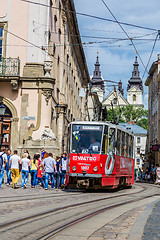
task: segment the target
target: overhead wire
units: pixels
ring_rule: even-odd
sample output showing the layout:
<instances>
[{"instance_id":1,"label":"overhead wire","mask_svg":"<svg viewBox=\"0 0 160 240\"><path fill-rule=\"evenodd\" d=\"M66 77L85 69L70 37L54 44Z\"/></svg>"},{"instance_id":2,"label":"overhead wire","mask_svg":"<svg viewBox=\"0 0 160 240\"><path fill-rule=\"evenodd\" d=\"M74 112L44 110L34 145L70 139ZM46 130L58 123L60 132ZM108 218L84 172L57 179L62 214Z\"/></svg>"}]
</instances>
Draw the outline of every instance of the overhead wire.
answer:
<instances>
[{"instance_id":1,"label":"overhead wire","mask_svg":"<svg viewBox=\"0 0 160 240\"><path fill-rule=\"evenodd\" d=\"M62 11L72 13L74 14L83 16L97 19L105 21L114 22L112 23L117 23L117 21L115 20L113 20L97 16L89 14L79 12L75 11L68 10L62 9L61 9ZM123 25L130 26L137 28L148 30L154 31L158 31L158 30L154 28L146 27L134 24L127 23L123 22L120 21L119 23ZM46 4L30 1L32 0L20 0L20 1L37 5L41 6L55 9L59 10L59 8L57 7L51 6Z\"/></svg>"},{"instance_id":2,"label":"overhead wire","mask_svg":"<svg viewBox=\"0 0 160 240\"><path fill-rule=\"evenodd\" d=\"M153 53L155 48L156 43L158 39L159 34L157 34L152 48L151 53L148 60L146 67L143 74L142 79L142 81L144 77L146 72L151 59Z\"/></svg>"},{"instance_id":3,"label":"overhead wire","mask_svg":"<svg viewBox=\"0 0 160 240\"><path fill-rule=\"evenodd\" d=\"M144 63L135 45L132 38L130 38L130 37L126 31L121 25L121 24L114 15L104 0L101 0L112 16L123 31L128 38L128 40L129 38L131 42L135 50L135 51L139 58L145 70L145 68L146 68Z\"/></svg>"},{"instance_id":4,"label":"overhead wire","mask_svg":"<svg viewBox=\"0 0 160 240\"><path fill-rule=\"evenodd\" d=\"M44 46L40 47L33 43L17 35L6 29L2 29L5 31L15 37L33 46L39 49L40 49L50 56L56 59L57 60L58 60L65 65L69 67L73 70L77 72L79 71L76 69L75 69L61 60L56 57L52 54L50 54L47 50L42 47Z\"/></svg>"}]
</instances>

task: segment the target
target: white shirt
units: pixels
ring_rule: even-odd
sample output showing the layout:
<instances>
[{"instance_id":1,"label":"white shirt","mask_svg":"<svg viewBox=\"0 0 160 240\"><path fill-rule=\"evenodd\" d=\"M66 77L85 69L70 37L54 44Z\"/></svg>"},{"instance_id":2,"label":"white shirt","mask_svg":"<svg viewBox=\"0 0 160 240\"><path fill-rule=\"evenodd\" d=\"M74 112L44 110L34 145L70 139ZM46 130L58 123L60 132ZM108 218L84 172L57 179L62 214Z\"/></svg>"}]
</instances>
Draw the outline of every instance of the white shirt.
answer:
<instances>
[{"instance_id":1,"label":"white shirt","mask_svg":"<svg viewBox=\"0 0 160 240\"><path fill-rule=\"evenodd\" d=\"M7 161L7 156L4 152L0 152L0 156L1 154L2 156L3 162L3 168L4 166L4 161ZM2 154L3 154L4 155L2 155Z\"/></svg>"},{"instance_id":2,"label":"white shirt","mask_svg":"<svg viewBox=\"0 0 160 240\"><path fill-rule=\"evenodd\" d=\"M11 163L11 169L19 169L19 163L20 157L18 155L14 155L10 157Z\"/></svg>"},{"instance_id":3,"label":"white shirt","mask_svg":"<svg viewBox=\"0 0 160 240\"><path fill-rule=\"evenodd\" d=\"M62 158L62 170L65 171L66 171L67 163L67 157L66 159Z\"/></svg>"},{"instance_id":4,"label":"white shirt","mask_svg":"<svg viewBox=\"0 0 160 240\"><path fill-rule=\"evenodd\" d=\"M28 158L23 158L22 161L22 170L24 170L28 171L29 170L28 165L30 161Z\"/></svg>"},{"instance_id":5,"label":"white shirt","mask_svg":"<svg viewBox=\"0 0 160 240\"><path fill-rule=\"evenodd\" d=\"M54 172L54 167L56 164L55 158L54 160L52 157L47 157L49 158L45 158L42 163L43 164L45 168L45 172L50 173Z\"/></svg>"},{"instance_id":6,"label":"white shirt","mask_svg":"<svg viewBox=\"0 0 160 240\"><path fill-rule=\"evenodd\" d=\"M92 149L94 151L98 151L101 146L102 145L98 142L95 142L91 144L89 148L90 149Z\"/></svg>"}]
</instances>

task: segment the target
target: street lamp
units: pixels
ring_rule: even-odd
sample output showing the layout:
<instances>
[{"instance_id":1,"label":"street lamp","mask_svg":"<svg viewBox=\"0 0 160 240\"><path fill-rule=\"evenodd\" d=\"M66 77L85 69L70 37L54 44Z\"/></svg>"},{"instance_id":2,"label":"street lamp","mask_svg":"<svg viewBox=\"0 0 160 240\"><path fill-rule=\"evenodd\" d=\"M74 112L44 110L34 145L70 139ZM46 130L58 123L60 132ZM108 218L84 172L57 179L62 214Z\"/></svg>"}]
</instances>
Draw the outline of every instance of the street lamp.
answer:
<instances>
[{"instance_id":1,"label":"street lamp","mask_svg":"<svg viewBox=\"0 0 160 240\"><path fill-rule=\"evenodd\" d=\"M61 109L61 105L58 103L55 107L56 115L56 119L60 118L59 117L59 116Z\"/></svg>"},{"instance_id":2,"label":"street lamp","mask_svg":"<svg viewBox=\"0 0 160 240\"><path fill-rule=\"evenodd\" d=\"M1 102L0 109L1 125L1 146L2 148L3 138L3 124L4 116L6 108L4 104L2 103L4 102Z\"/></svg>"}]
</instances>

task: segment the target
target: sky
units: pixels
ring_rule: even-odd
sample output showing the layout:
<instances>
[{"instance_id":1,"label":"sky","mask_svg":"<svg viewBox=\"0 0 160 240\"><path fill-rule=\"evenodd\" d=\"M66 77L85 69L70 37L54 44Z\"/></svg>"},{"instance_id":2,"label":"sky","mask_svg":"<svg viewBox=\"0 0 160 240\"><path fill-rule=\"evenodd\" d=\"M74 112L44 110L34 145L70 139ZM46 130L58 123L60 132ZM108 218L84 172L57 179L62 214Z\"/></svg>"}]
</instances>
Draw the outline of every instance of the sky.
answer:
<instances>
[{"instance_id":1,"label":"sky","mask_svg":"<svg viewBox=\"0 0 160 240\"><path fill-rule=\"evenodd\" d=\"M122 81L126 97L127 84L132 74L133 68L133 64L135 60L136 52L132 44L123 31L117 23L110 22L78 15L77 15L80 32L84 49L87 63L90 75L93 75L94 66L98 50L99 54L99 59L101 66L102 77L106 80L110 80L118 82ZM154 29L156 30L151 30L138 28L131 26L121 25L130 37L132 37L135 46L138 51L140 58L138 57L140 76L142 79L144 88L143 103L146 109L148 105L148 88L144 84L148 75L149 67L150 69L152 63L157 60L157 56L160 52L160 39L158 38L147 70L144 76L144 66L147 65L158 31L160 28L160 9L158 0L149 1L143 0L134 0L130 1L124 0L104 0L118 21ZM113 20L115 19L113 17L101 0L75 0L75 7L77 12L84 13ZM92 42L92 45L87 43ZM107 38L113 38L111 39L105 39ZM140 57L142 59L141 63Z\"/></svg>"}]
</instances>

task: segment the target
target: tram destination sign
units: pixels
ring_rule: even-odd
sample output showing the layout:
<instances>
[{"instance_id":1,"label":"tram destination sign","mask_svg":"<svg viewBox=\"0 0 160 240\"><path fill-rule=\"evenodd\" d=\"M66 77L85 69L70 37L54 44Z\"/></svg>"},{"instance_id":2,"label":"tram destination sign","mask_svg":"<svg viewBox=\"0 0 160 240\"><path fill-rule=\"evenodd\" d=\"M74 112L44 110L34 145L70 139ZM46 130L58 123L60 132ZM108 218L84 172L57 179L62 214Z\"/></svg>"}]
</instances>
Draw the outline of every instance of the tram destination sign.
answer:
<instances>
[{"instance_id":1,"label":"tram destination sign","mask_svg":"<svg viewBox=\"0 0 160 240\"><path fill-rule=\"evenodd\" d=\"M160 151L160 144L155 144L157 145L152 145L152 151Z\"/></svg>"}]
</instances>

